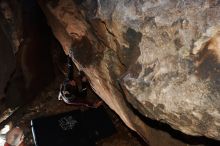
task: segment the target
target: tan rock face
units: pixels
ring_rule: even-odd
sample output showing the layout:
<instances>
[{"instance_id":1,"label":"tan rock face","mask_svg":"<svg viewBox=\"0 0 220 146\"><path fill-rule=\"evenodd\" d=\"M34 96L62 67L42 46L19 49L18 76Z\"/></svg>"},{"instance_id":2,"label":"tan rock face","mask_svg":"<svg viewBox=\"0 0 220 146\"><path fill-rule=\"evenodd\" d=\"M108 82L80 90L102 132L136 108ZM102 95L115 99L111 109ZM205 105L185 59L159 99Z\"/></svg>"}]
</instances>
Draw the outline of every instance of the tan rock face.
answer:
<instances>
[{"instance_id":1,"label":"tan rock face","mask_svg":"<svg viewBox=\"0 0 220 146\"><path fill-rule=\"evenodd\" d=\"M190 135L204 135L211 138L220 139L220 113L219 103L220 95L218 90L220 83L218 78L219 66L219 31L220 13L218 13L220 5L217 1L210 1L206 0L198 1L179 1L173 0L149 1L141 0L137 1L117 0L108 1L100 0L95 1L91 0L79 1L66 0L50 1L38 0L41 6L55 35L62 45L65 52L71 56L76 65L88 75L92 86L96 92L122 119L130 128L136 131L143 137L149 140L151 136L156 136L156 132L150 128L136 116L126 102L127 99L132 106L144 115L153 119L159 120L170 125L174 128ZM126 95L124 97L118 81L119 81ZM157 138L161 136L167 135L157 133ZM152 145L161 145L159 144L151 141Z\"/></svg>"},{"instance_id":2,"label":"tan rock face","mask_svg":"<svg viewBox=\"0 0 220 146\"><path fill-rule=\"evenodd\" d=\"M139 71L136 70L136 65L133 65L125 74L122 78L122 83L131 96L129 100L131 104L138 101L138 104L132 105L148 117L162 121L183 132L192 135L204 135L211 138L220 139L220 131L219 127L220 115L219 103L220 95L218 90L219 86L219 40L219 20L220 16L216 11L220 5L216 3L208 1L196 2L185 2L181 4L169 1L164 1L164 3L157 2L154 9L147 8L141 14L146 16L150 15L153 27L149 24L145 24L141 27L135 28L143 34L141 43L139 44L141 53L136 62L140 67ZM151 23L148 19L147 23ZM139 17L137 20L141 20Z\"/></svg>"}]
</instances>

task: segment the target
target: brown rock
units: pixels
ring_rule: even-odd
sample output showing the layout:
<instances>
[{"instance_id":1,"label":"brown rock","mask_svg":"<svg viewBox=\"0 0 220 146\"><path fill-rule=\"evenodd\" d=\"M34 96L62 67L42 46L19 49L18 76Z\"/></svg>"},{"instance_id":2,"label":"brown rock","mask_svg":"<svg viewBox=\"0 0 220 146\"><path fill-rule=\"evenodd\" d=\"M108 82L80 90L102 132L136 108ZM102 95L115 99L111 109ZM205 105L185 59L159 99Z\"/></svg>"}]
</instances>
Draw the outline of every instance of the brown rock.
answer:
<instances>
[{"instance_id":1,"label":"brown rock","mask_svg":"<svg viewBox=\"0 0 220 146\"><path fill-rule=\"evenodd\" d=\"M150 145L156 146L173 145L187 145L179 141L170 137L170 135L162 131L151 128L137 116L127 102L127 101L140 112L144 115L153 119L160 120L171 125L174 128L191 135L205 135L219 140L217 129L206 123L207 119L212 119L210 124L216 122L218 118L203 111L213 102L209 101L207 105L203 104L203 108L194 109L201 100L203 93L210 89L204 81L197 79L196 73L194 76L196 57L190 55L193 48L194 41L199 39L204 31L212 26L217 25L218 19L218 14L215 19L208 25L204 24L204 13L206 14L210 5L207 0L203 3L199 2L155 1L157 2L145 1L127 1L123 0L105 1L79 1L75 2L71 0L46 1L38 0L56 37L60 42L66 54L70 55L78 68L86 73L94 90L121 118L130 128L138 132L146 141L149 140ZM126 99L117 81L120 80L126 96ZM198 118L202 112L202 119ZM194 101L194 97L200 98ZM203 9L196 8L201 6ZM162 94L163 90L166 93Z\"/></svg>"},{"instance_id":2,"label":"brown rock","mask_svg":"<svg viewBox=\"0 0 220 146\"><path fill-rule=\"evenodd\" d=\"M11 47L11 43L6 38L6 36L1 26L0 28L0 45L1 43L0 56L1 59L0 64L0 99L4 97L5 97L5 88L7 84L9 79L15 69L15 57L13 53L13 51Z\"/></svg>"}]
</instances>

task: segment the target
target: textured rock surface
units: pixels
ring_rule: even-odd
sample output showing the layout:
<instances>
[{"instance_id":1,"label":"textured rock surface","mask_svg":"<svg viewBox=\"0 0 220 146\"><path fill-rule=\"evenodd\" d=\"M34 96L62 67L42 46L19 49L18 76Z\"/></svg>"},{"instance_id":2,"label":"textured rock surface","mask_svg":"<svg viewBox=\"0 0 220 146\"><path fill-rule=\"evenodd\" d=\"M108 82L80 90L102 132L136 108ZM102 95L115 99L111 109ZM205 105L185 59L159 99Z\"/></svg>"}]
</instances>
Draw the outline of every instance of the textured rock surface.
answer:
<instances>
[{"instance_id":1,"label":"textured rock surface","mask_svg":"<svg viewBox=\"0 0 220 146\"><path fill-rule=\"evenodd\" d=\"M220 97L218 89L220 84L218 77L219 77L219 32L220 13L218 13L220 5L217 0L184 1L170 0L149 1L141 0L136 1L122 0L99 0L95 1L89 0L74 2L70 0L57 1L39 1L46 15L55 35L62 45L66 53L70 55L77 66L87 74L96 93L100 95L107 104L119 114L122 119L128 126L136 131L145 138L149 137L149 130L143 122L132 113L120 91L117 81L120 77L121 84L127 96L128 101L139 111L146 116L169 124L174 128L191 135L204 135L211 138L220 139L220 102L218 101Z\"/></svg>"},{"instance_id":2,"label":"textured rock surface","mask_svg":"<svg viewBox=\"0 0 220 146\"><path fill-rule=\"evenodd\" d=\"M23 39L22 32L23 34L22 21L22 7L21 2L14 0L1 0L0 3L0 18L1 22L0 22L6 36L11 45L11 49L13 49L13 53L16 54L19 49L20 44L22 43Z\"/></svg>"},{"instance_id":3,"label":"textured rock surface","mask_svg":"<svg viewBox=\"0 0 220 146\"><path fill-rule=\"evenodd\" d=\"M146 2L142 4L137 3L140 11L140 15L132 17L132 21L126 20L122 22L138 32L142 32L142 39L139 44L140 54L134 65L132 65L122 78L123 85L129 93L128 97L130 102L136 108L148 117L167 123L174 128L191 135L204 135L211 138L220 139L220 94L219 89L220 85L219 78L219 63L220 37L219 33L220 15L218 12L220 5L218 1L170 1L159 1L154 3ZM134 8L138 8L135 4L128 3L129 7ZM128 14L128 9L121 9L122 13Z\"/></svg>"},{"instance_id":4,"label":"textured rock surface","mask_svg":"<svg viewBox=\"0 0 220 146\"><path fill-rule=\"evenodd\" d=\"M7 1L2 0L1 2L0 0L0 42L1 46L0 53L0 60L1 58L0 65L0 99L5 96L5 89L11 76L15 69L15 62L16 58L14 53L15 53L18 48L18 47L15 46L15 42L18 42L16 30L13 26L13 23L15 23L14 14L12 11L12 10Z\"/></svg>"}]
</instances>

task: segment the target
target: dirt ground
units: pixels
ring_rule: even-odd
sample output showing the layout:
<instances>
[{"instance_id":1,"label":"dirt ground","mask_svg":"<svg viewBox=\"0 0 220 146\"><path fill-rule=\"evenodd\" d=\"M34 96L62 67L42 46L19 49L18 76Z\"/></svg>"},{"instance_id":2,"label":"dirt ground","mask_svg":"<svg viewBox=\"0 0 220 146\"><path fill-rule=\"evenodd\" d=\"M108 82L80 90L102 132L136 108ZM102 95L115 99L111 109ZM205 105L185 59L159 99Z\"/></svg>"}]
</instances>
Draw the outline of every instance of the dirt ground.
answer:
<instances>
[{"instance_id":1,"label":"dirt ground","mask_svg":"<svg viewBox=\"0 0 220 146\"><path fill-rule=\"evenodd\" d=\"M55 115L61 113L70 111L78 109L82 110L86 110L89 108L81 107L77 106L67 105L61 101L58 101L57 98L59 87L59 81L55 81L55 82L45 89L41 94L37 96L35 100L31 103L18 109L10 118L10 123L11 121L13 126L18 126L23 129L25 137L25 142L26 146L34 146L33 138L32 136L30 122L32 119L43 116ZM115 126L117 130L117 132L111 136L101 140L96 143L97 146L147 146L147 144L143 142L139 136L128 128L125 125L120 119L108 106L103 103L103 105L105 108ZM89 95L89 97L95 98L99 98L90 90Z\"/></svg>"}]
</instances>

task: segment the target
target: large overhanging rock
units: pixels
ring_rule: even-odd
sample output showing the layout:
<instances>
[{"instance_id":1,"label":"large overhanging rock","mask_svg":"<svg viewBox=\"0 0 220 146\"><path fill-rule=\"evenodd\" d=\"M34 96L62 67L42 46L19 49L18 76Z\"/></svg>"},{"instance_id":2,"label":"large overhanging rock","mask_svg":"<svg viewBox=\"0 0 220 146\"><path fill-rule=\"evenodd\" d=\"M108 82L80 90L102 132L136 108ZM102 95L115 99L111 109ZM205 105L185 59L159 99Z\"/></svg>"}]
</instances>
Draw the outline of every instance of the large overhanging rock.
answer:
<instances>
[{"instance_id":1,"label":"large overhanging rock","mask_svg":"<svg viewBox=\"0 0 220 146\"><path fill-rule=\"evenodd\" d=\"M169 124L174 128L191 135L204 135L216 139L220 139L220 96L218 91L220 83L218 78L220 75L219 71L220 67L218 61L219 61L220 37L218 33L219 29L220 15L218 12L220 5L217 1L201 0L203 1L189 1L167 0L155 1L135 0L131 1L125 0L88 0L82 1L62 0L50 1L38 0L41 6L55 35L62 45L65 52L70 55L77 66L87 74L95 91L122 119L131 129L135 130L142 136L148 140L152 136L156 136L159 140L161 135L169 137L165 134L159 134L152 130L135 115L126 103L118 84L119 80L129 102L139 111L146 116ZM155 143L151 145L161 145Z\"/></svg>"}]
</instances>

